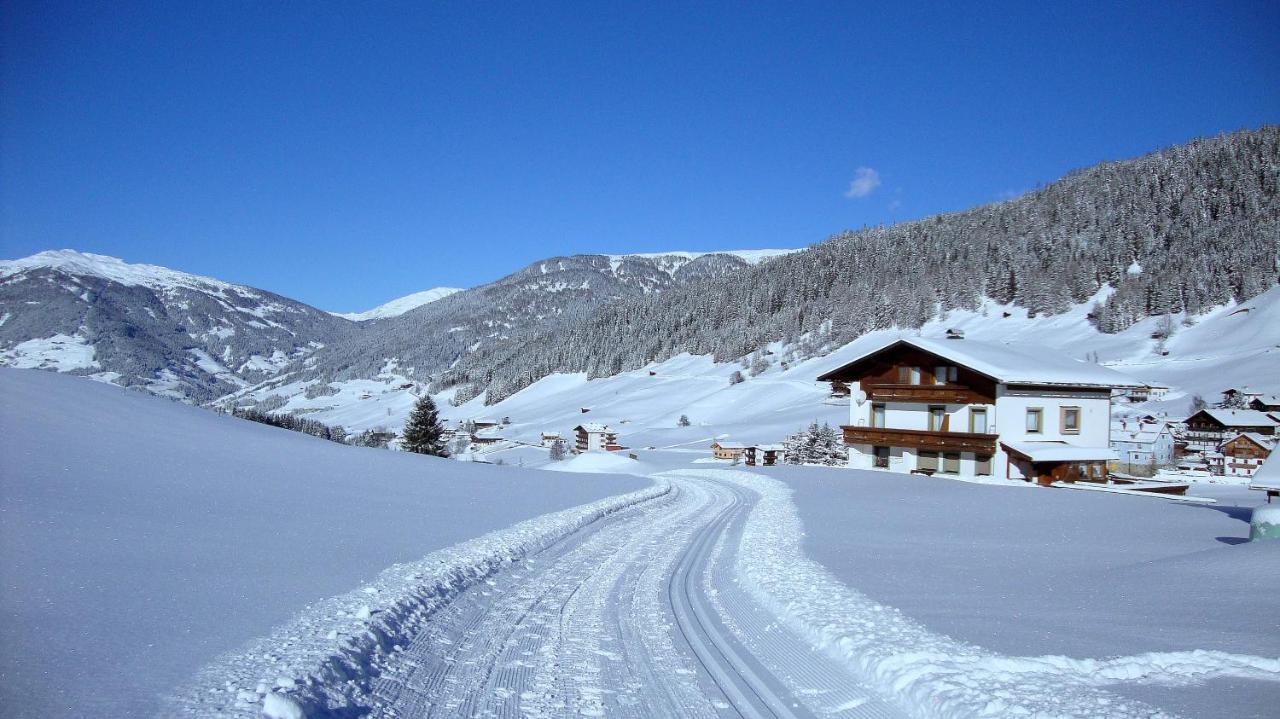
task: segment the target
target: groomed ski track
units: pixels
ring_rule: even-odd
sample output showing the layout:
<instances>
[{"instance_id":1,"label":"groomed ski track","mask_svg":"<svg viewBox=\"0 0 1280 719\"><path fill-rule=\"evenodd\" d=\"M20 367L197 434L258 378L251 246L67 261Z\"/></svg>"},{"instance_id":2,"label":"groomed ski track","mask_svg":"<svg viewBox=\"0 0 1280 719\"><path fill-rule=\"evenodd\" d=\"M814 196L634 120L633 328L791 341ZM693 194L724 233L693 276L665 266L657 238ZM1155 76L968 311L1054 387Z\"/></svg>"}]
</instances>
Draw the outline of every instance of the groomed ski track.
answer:
<instances>
[{"instance_id":1,"label":"groomed ski track","mask_svg":"<svg viewBox=\"0 0 1280 719\"><path fill-rule=\"evenodd\" d=\"M209 667L163 716L416 719L420 717L560 717L573 716L783 719L891 719L897 717L1168 717L1159 709L1105 690L1121 683L1197 683L1220 676L1280 682L1280 659L1194 650L1096 659L1003 656L938 634L846 586L804 554L802 525L785 484L758 474L724 469L688 469L657 474L655 487L531 520L386 571L373 586L315 605L289 625Z\"/></svg>"},{"instance_id":2,"label":"groomed ski track","mask_svg":"<svg viewBox=\"0 0 1280 719\"><path fill-rule=\"evenodd\" d=\"M794 718L824 716L852 719L905 716L857 685L848 673L802 638L779 625L777 618L751 599L734 578L732 559L747 515L757 498L754 492L727 482L669 474L670 493L597 521L506 571L464 592L431 619L426 629L385 668L374 686L371 716L388 718L476 716L481 717L557 716Z\"/></svg>"}]
</instances>

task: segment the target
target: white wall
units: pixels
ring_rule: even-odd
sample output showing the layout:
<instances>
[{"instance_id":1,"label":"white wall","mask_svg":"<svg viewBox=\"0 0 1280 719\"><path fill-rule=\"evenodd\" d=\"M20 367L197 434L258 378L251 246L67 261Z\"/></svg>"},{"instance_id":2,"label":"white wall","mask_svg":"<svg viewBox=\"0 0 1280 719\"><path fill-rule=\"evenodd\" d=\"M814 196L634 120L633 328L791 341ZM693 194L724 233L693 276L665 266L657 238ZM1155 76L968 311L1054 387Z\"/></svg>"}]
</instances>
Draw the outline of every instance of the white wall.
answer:
<instances>
[{"instance_id":1,"label":"white wall","mask_svg":"<svg viewBox=\"0 0 1280 719\"><path fill-rule=\"evenodd\" d=\"M998 441L1064 441L1076 446L1108 448L1110 436L1111 403L1109 392L1071 392L1012 390L1002 385L997 387L996 403L992 405L945 404L950 432L968 432L970 408L986 408L988 431L999 434L996 453L992 458L992 473L994 477L1024 478L1016 464L1010 462ZM928 404L887 402L885 427L892 429L928 430ZM918 467L916 453L909 449L893 448L890 460L890 471L908 472ZM856 402L850 402L850 426L870 427L873 401L868 400L860 405ZM875 460L870 445L850 446L850 467L872 468ZM1068 434L1061 432L1061 407L1080 407L1080 432ZM1042 432L1029 434L1026 430L1026 410L1035 407L1043 409ZM960 474L973 476L976 462L973 453L962 453ZM856 396L860 389L860 383L851 383L851 393Z\"/></svg>"}]
</instances>

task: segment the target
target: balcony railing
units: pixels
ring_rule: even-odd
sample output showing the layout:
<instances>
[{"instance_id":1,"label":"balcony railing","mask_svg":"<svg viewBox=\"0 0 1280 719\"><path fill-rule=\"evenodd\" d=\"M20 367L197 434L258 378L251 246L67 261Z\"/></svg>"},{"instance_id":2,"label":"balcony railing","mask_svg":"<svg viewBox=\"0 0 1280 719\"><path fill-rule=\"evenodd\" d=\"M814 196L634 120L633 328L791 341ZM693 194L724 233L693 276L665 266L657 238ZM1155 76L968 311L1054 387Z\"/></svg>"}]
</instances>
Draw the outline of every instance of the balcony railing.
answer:
<instances>
[{"instance_id":1,"label":"balcony railing","mask_svg":"<svg viewBox=\"0 0 1280 719\"><path fill-rule=\"evenodd\" d=\"M918 450L949 452L973 452L979 454L993 455L996 450L996 434L987 434L864 427L842 426L845 444L861 444L881 446L912 448Z\"/></svg>"},{"instance_id":2,"label":"balcony railing","mask_svg":"<svg viewBox=\"0 0 1280 719\"><path fill-rule=\"evenodd\" d=\"M864 387L869 399L876 401L887 401L950 404L961 404L984 403L988 401L967 387L952 385L875 384L869 384Z\"/></svg>"}]
</instances>

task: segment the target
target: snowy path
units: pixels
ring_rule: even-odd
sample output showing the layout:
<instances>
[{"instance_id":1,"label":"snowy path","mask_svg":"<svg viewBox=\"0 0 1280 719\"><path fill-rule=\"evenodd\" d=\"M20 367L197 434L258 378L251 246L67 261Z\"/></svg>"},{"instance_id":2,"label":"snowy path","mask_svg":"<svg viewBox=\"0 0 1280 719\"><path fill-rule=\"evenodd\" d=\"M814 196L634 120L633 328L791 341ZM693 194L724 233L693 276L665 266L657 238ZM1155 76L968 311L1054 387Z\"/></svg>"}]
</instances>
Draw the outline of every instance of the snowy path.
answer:
<instances>
[{"instance_id":1,"label":"snowy path","mask_svg":"<svg viewBox=\"0 0 1280 719\"><path fill-rule=\"evenodd\" d=\"M258 716L263 696L272 716L413 718L422 717L704 717L880 719L903 717L1101 716L1155 718L1169 714L1106 690L1120 683L1196 684L1217 677L1279 681L1280 659L1195 651L1091 659L1004 656L936 633L848 587L803 554L803 530L785 483L743 471L688 469L662 473L655 488L534 520L385 573L379 584L312 609L312 615L217 666L178 705L183 715ZM432 564L473 567L433 579ZM382 610L356 605L386 595ZM323 641L306 640L333 626Z\"/></svg>"},{"instance_id":2,"label":"snowy path","mask_svg":"<svg viewBox=\"0 0 1280 719\"><path fill-rule=\"evenodd\" d=\"M493 717L582 715L586 716L777 717L893 717L902 715L860 689L845 670L784 627L733 580L733 558L747 513L758 498L752 491L720 482L671 476L671 493L594 523L553 546L462 594L432 618L422 633L384 669L374 688L374 717L480 716Z\"/></svg>"}]
</instances>

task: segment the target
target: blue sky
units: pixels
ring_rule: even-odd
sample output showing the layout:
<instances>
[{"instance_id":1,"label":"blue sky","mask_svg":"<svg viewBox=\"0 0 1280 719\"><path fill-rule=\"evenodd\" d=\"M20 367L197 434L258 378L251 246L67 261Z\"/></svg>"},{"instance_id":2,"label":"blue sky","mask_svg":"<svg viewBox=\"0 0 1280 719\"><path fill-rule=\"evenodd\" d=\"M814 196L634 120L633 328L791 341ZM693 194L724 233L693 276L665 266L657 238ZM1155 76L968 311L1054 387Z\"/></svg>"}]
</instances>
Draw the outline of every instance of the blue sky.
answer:
<instances>
[{"instance_id":1,"label":"blue sky","mask_svg":"<svg viewBox=\"0 0 1280 719\"><path fill-rule=\"evenodd\" d=\"M1136 155L1201 136L1280 121L1280 3L987 3L938 7L933 3L311 3L70 3L5 0L0 9L0 257L15 257L66 246L253 284L330 310L359 310L432 285L475 286L548 255L805 246L839 231L966 208L1052 181L1073 168Z\"/></svg>"}]
</instances>

